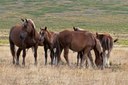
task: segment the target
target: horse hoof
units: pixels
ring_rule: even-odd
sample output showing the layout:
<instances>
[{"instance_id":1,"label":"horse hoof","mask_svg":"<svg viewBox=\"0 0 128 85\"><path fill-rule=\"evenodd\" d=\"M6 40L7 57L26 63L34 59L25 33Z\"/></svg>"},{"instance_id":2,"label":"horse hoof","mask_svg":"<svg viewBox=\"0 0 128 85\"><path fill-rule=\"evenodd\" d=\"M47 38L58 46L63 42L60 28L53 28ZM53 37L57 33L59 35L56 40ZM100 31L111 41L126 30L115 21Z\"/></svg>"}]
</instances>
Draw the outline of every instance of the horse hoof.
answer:
<instances>
[{"instance_id":1,"label":"horse hoof","mask_svg":"<svg viewBox=\"0 0 128 85\"><path fill-rule=\"evenodd\" d=\"M15 64L15 61L13 61L13 64Z\"/></svg>"},{"instance_id":2,"label":"horse hoof","mask_svg":"<svg viewBox=\"0 0 128 85\"><path fill-rule=\"evenodd\" d=\"M16 63L16 65L19 65L19 63Z\"/></svg>"},{"instance_id":3,"label":"horse hoof","mask_svg":"<svg viewBox=\"0 0 128 85\"><path fill-rule=\"evenodd\" d=\"M33 64L35 65L36 66L37 66L37 62Z\"/></svg>"},{"instance_id":4,"label":"horse hoof","mask_svg":"<svg viewBox=\"0 0 128 85\"><path fill-rule=\"evenodd\" d=\"M23 66L25 66L25 63L22 63Z\"/></svg>"}]
</instances>

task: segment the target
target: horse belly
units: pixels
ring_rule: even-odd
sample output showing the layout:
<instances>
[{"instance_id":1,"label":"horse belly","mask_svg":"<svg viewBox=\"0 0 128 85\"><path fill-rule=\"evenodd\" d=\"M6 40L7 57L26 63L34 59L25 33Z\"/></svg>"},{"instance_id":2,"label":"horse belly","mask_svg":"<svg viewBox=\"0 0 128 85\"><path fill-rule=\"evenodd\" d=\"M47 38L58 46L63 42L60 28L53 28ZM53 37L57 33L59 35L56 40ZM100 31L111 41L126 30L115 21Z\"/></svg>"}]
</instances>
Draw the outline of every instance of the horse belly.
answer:
<instances>
[{"instance_id":1,"label":"horse belly","mask_svg":"<svg viewBox=\"0 0 128 85\"><path fill-rule=\"evenodd\" d=\"M73 43L70 45L70 49L76 52L78 52L84 49L85 45L84 47L84 44L81 44Z\"/></svg>"}]
</instances>

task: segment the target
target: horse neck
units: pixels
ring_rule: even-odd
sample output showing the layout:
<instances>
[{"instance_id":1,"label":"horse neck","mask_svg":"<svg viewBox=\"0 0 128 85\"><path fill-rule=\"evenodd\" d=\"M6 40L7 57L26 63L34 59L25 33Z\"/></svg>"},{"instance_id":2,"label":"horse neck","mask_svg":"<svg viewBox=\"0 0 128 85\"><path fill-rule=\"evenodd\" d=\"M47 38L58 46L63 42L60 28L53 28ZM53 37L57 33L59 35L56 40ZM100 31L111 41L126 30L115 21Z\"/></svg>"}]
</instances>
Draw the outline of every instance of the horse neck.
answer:
<instances>
[{"instance_id":1,"label":"horse neck","mask_svg":"<svg viewBox=\"0 0 128 85\"><path fill-rule=\"evenodd\" d=\"M100 41L98 41L95 37L95 46L94 51L95 49L98 53L102 53L103 51Z\"/></svg>"},{"instance_id":2,"label":"horse neck","mask_svg":"<svg viewBox=\"0 0 128 85\"><path fill-rule=\"evenodd\" d=\"M33 34L31 34L33 38L34 36L35 38L35 29L32 29L31 33Z\"/></svg>"},{"instance_id":3,"label":"horse neck","mask_svg":"<svg viewBox=\"0 0 128 85\"><path fill-rule=\"evenodd\" d=\"M52 35L50 31L49 33L47 30L47 34L48 36L46 38L46 42L49 44L51 44Z\"/></svg>"}]
</instances>

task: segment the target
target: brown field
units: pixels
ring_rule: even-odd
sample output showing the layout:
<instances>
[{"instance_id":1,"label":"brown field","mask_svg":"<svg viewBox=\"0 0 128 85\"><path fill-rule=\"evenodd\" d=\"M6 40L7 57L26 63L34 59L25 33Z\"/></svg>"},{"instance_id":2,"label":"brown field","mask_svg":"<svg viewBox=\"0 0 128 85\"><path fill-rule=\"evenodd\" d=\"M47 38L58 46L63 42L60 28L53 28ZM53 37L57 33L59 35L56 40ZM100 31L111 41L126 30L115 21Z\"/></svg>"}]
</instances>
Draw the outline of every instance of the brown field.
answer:
<instances>
[{"instance_id":1,"label":"brown field","mask_svg":"<svg viewBox=\"0 0 128 85\"><path fill-rule=\"evenodd\" d=\"M20 57L20 66L13 65L12 62L12 57L10 53L9 46L7 45L5 46L0 46L0 85L127 85L128 83L128 47L116 46L113 49L110 59L111 63L111 67L103 70L90 68L85 68L79 69L81 68L76 67L76 53L70 51L69 58L71 63L71 67L67 66L64 62L64 64L59 66L59 67L52 66L49 64L46 66L44 64L44 56L43 47L39 47L38 54L38 65L36 66L34 66L34 58L31 50L28 50L26 58L26 67L22 66L21 61L22 63L22 57ZM62 56L62 59L65 63L65 61ZM48 61L49 62L50 62L50 57Z\"/></svg>"}]
</instances>

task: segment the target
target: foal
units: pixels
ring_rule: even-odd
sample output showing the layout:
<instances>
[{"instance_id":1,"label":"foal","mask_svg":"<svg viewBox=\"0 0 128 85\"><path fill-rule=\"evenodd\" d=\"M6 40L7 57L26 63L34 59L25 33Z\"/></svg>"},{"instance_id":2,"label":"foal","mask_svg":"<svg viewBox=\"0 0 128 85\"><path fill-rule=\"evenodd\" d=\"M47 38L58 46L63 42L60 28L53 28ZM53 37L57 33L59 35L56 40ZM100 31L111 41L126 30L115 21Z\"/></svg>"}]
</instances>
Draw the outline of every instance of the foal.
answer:
<instances>
[{"instance_id":1,"label":"foal","mask_svg":"<svg viewBox=\"0 0 128 85\"><path fill-rule=\"evenodd\" d=\"M56 55L58 51L57 48L58 44L57 37L58 33L52 32L47 30L47 27L43 28L40 28L40 33L41 41L43 41L45 54L45 66L47 63L47 50L50 49L51 65L53 65L53 63L54 57L56 61Z\"/></svg>"}]
</instances>

